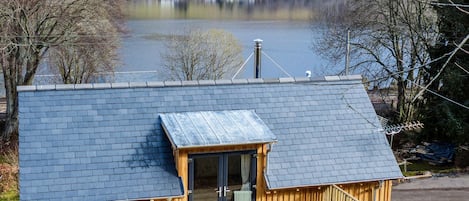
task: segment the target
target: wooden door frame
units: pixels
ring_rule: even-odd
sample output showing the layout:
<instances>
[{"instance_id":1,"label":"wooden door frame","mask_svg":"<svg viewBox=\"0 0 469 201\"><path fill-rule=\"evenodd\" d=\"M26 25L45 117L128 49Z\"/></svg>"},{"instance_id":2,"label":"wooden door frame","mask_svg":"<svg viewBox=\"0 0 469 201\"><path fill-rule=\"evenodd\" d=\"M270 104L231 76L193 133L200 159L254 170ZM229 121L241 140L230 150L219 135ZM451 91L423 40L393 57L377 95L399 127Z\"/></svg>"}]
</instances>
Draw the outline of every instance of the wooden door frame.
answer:
<instances>
[{"instance_id":1,"label":"wooden door frame","mask_svg":"<svg viewBox=\"0 0 469 201\"><path fill-rule=\"evenodd\" d=\"M192 196L194 188L194 163L193 159L196 158L214 157L219 157L218 161L219 167L218 165L217 181L218 189L221 186L227 186L228 184L227 171L228 173L228 157L234 155L243 155L247 154L251 155L250 176L251 189L252 193L251 199L255 200L256 196L257 168L257 150L244 150L242 151L229 151L206 153L194 153L188 154L187 161L188 159L188 171L187 175L188 175L187 179L188 187L188 200L192 201L193 197ZM218 201L226 201L226 196L218 197ZM220 172L224 175L219 176Z\"/></svg>"}]
</instances>

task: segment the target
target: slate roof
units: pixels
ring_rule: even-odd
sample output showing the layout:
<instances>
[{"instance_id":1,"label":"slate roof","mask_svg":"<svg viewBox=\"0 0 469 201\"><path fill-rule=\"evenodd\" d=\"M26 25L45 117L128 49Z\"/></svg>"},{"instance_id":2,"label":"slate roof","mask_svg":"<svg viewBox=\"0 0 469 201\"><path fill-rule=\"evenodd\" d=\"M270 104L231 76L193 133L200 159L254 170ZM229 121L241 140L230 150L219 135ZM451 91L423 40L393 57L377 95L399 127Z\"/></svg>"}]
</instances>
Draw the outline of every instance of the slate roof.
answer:
<instances>
[{"instance_id":1,"label":"slate roof","mask_svg":"<svg viewBox=\"0 0 469 201\"><path fill-rule=\"evenodd\" d=\"M377 117L362 85L360 76L337 77L333 76L310 80L306 78L296 78L202 81L66 85L28 86L19 87L20 149L20 196L22 200L106 200L182 195L175 169L170 144L163 131L159 115L167 113L210 111L254 110L275 135L278 140L269 155L267 176L268 187L272 189L390 179L402 177Z\"/></svg>"},{"instance_id":2,"label":"slate roof","mask_svg":"<svg viewBox=\"0 0 469 201\"><path fill-rule=\"evenodd\" d=\"M254 111L250 110L232 110L230 111L209 111L191 112L173 113L159 114L166 134L176 149L213 146L239 145L244 144L264 144L276 142L276 137Z\"/></svg>"}]
</instances>

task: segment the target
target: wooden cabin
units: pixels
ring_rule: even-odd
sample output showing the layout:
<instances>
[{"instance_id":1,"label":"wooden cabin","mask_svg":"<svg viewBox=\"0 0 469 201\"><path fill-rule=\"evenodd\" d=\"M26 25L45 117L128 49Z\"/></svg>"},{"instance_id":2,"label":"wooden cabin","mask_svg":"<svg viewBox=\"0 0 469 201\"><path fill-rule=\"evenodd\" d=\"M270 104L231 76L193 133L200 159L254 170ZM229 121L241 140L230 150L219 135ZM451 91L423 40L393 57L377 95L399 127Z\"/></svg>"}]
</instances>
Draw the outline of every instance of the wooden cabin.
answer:
<instances>
[{"instance_id":1,"label":"wooden cabin","mask_svg":"<svg viewBox=\"0 0 469 201\"><path fill-rule=\"evenodd\" d=\"M329 76L320 78L296 78L168 82L31 86L19 86L20 125L20 200L142 200L213 201L356 201L391 201L392 180L402 176L371 103L361 82L361 76Z\"/></svg>"}]
</instances>

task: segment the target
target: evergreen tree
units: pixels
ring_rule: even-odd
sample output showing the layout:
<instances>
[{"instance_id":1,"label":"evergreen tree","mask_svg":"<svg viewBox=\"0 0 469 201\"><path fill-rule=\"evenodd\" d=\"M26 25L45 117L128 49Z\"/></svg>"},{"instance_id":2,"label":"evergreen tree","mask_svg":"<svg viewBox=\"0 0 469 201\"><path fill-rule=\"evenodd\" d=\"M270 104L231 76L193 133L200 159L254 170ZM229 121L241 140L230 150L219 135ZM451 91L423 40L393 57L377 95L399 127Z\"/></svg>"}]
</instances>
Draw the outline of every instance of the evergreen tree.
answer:
<instances>
[{"instance_id":1,"label":"evergreen tree","mask_svg":"<svg viewBox=\"0 0 469 201\"><path fill-rule=\"evenodd\" d=\"M421 114L422 120L425 124L425 128L423 134L419 140L424 140L428 141L435 140L460 144L464 144L469 142L469 110L448 101L431 93L426 92L424 96L424 101ZM433 63L426 71L424 78L427 84L429 80L436 79L428 89L429 89L441 95L469 107L469 53L464 50L458 50L441 74L437 77L448 57L446 57ZM443 5L435 5L439 19L439 31L441 35L436 45L432 48L430 52L432 59L436 59L456 49L457 47L469 33L469 14L465 13L462 9L450 4L447 0L439 0ZM460 4L469 5L469 0L455 0L453 4ZM467 41L462 47L466 50L469 45Z\"/></svg>"}]
</instances>

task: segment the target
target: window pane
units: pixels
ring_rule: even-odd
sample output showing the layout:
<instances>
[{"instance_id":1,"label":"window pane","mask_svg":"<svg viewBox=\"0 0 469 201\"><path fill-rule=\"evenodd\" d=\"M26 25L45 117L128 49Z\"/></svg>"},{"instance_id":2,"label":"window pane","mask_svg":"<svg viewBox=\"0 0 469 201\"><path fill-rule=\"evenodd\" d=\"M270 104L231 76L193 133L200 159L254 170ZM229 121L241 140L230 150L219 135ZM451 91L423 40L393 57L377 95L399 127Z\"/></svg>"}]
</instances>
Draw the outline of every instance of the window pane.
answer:
<instances>
[{"instance_id":1,"label":"window pane","mask_svg":"<svg viewBox=\"0 0 469 201\"><path fill-rule=\"evenodd\" d=\"M218 201L218 195L216 191L218 187L218 182L219 156L214 157L194 158L194 184L193 197L193 201Z\"/></svg>"}]
</instances>

